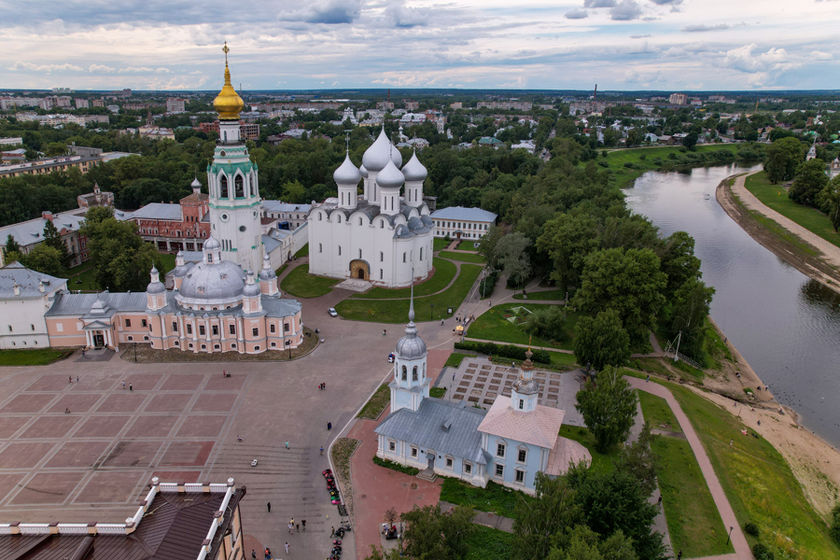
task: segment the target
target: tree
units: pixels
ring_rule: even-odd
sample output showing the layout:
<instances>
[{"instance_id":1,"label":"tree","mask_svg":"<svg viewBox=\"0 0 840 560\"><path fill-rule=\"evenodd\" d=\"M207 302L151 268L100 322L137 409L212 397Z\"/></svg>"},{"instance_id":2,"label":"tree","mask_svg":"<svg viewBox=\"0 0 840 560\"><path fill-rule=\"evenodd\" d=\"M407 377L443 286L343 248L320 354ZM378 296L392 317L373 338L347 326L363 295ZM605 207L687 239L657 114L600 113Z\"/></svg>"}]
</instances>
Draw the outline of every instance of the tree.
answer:
<instances>
[{"instance_id":1,"label":"tree","mask_svg":"<svg viewBox=\"0 0 840 560\"><path fill-rule=\"evenodd\" d=\"M43 231L44 243L49 246L57 250L59 253L62 265L66 267L69 265L71 256L68 251L61 237L60 233L54 224L52 220L46 220Z\"/></svg>"},{"instance_id":2,"label":"tree","mask_svg":"<svg viewBox=\"0 0 840 560\"><path fill-rule=\"evenodd\" d=\"M611 308L599 313L594 317L581 317L577 324L578 335L574 343L574 350L576 361L580 364L593 367L598 372L606 366L620 366L630 357L630 341L628 333L623 327L617 312Z\"/></svg>"},{"instance_id":3,"label":"tree","mask_svg":"<svg viewBox=\"0 0 840 560\"><path fill-rule=\"evenodd\" d=\"M21 253L21 248L20 246L11 234L8 234L6 242L3 250L4 252L4 258L5 262L10 262L8 259L8 255L11 253Z\"/></svg>"},{"instance_id":4,"label":"tree","mask_svg":"<svg viewBox=\"0 0 840 560\"><path fill-rule=\"evenodd\" d=\"M636 394L615 368L607 367L598 373L594 381L589 379L582 390L577 393L576 409L581 413L588 428L594 435L597 449L601 452L605 452L618 443L626 439L635 417L637 400Z\"/></svg>"},{"instance_id":5,"label":"tree","mask_svg":"<svg viewBox=\"0 0 840 560\"><path fill-rule=\"evenodd\" d=\"M840 174L831 180L824 188L821 192L818 198L818 202L820 206L830 219L835 231L839 231L840 225Z\"/></svg>"},{"instance_id":6,"label":"tree","mask_svg":"<svg viewBox=\"0 0 840 560\"><path fill-rule=\"evenodd\" d=\"M840 503L832 509L831 514L831 522L829 530L829 534L836 544L840 545Z\"/></svg>"},{"instance_id":7,"label":"tree","mask_svg":"<svg viewBox=\"0 0 840 560\"><path fill-rule=\"evenodd\" d=\"M574 299L574 303L585 313L594 315L602 310L610 308L617 311L624 327L630 336L632 342L637 343L645 340L647 331L654 323L658 312L666 300L663 295L667 280L665 274L661 271L659 258L649 249L630 249L612 248L591 253L586 259L581 278L581 286Z\"/></svg>"},{"instance_id":8,"label":"tree","mask_svg":"<svg viewBox=\"0 0 840 560\"><path fill-rule=\"evenodd\" d=\"M566 291L578 285L581 272L587 255L598 248L600 235L598 221L590 215L582 213L575 214L561 213L552 219L545 223L541 235L537 238L536 247L540 252L548 254L553 266L550 274L551 278L562 290Z\"/></svg>"},{"instance_id":9,"label":"tree","mask_svg":"<svg viewBox=\"0 0 840 560\"><path fill-rule=\"evenodd\" d=\"M578 524L570 530L555 538L555 544L547 560L638 560L632 541L624 535L620 529L605 539L584 524Z\"/></svg>"},{"instance_id":10,"label":"tree","mask_svg":"<svg viewBox=\"0 0 840 560\"><path fill-rule=\"evenodd\" d=\"M669 337L673 337L682 332L680 348L681 352L699 359L703 358L703 346L705 338L706 317L708 316L711 302L715 291L712 287L707 286L697 276L687 280L677 289L669 303L669 308L664 322Z\"/></svg>"},{"instance_id":11,"label":"tree","mask_svg":"<svg viewBox=\"0 0 840 560\"><path fill-rule=\"evenodd\" d=\"M400 519L407 524L404 533L404 550L407 556L414 560L458 560L464 558L467 552L467 539L474 529L472 522L475 513L470 507L456 506L450 513L442 513L439 505L420 507L415 506L413 510L402 514Z\"/></svg>"},{"instance_id":12,"label":"tree","mask_svg":"<svg viewBox=\"0 0 840 560\"><path fill-rule=\"evenodd\" d=\"M566 312L564 307L557 305L553 305L548 307L538 309L531 314L524 326L526 332L549 340L560 341L567 339L565 330Z\"/></svg>"},{"instance_id":13,"label":"tree","mask_svg":"<svg viewBox=\"0 0 840 560\"><path fill-rule=\"evenodd\" d=\"M677 231L665 239L665 248L660 257L660 269L667 275L667 284L664 294L670 298L676 291L681 286L690 278L697 278L700 274L700 259L694 255L695 241L689 234L683 231Z\"/></svg>"},{"instance_id":14,"label":"tree","mask_svg":"<svg viewBox=\"0 0 840 560\"><path fill-rule=\"evenodd\" d=\"M531 273L530 257L527 249L531 246L531 242L526 236L521 233L516 232L506 235L497 242L494 253L497 264L507 276L507 282L509 286L520 287L524 285L530 277Z\"/></svg>"},{"instance_id":15,"label":"tree","mask_svg":"<svg viewBox=\"0 0 840 560\"><path fill-rule=\"evenodd\" d=\"M96 272L97 283L102 288L117 291L142 291L149 283L149 272L155 263L157 253L152 245L145 243L138 234L136 224L129 222L121 222L112 217L103 217L100 212L93 213L94 208L88 211L85 223L79 232L87 237L90 259ZM101 221L91 221L90 217Z\"/></svg>"},{"instance_id":16,"label":"tree","mask_svg":"<svg viewBox=\"0 0 840 560\"><path fill-rule=\"evenodd\" d=\"M794 180L789 192L789 197L797 203L813 207L817 207L817 198L828 182L828 178L825 173L826 166L824 161L818 158L814 158L803 163L798 167L795 175Z\"/></svg>"},{"instance_id":17,"label":"tree","mask_svg":"<svg viewBox=\"0 0 840 560\"><path fill-rule=\"evenodd\" d=\"M793 137L786 137L775 141L766 147L765 154L765 159L764 168L770 181L775 184L781 181L786 181L793 178L797 167L802 161L805 153L805 147L799 140Z\"/></svg>"},{"instance_id":18,"label":"tree","mask_svg":"<svg viewBox=\"0 0 840 560\"><path fill-rule=\"evenodd\" d=\"M683 146L684 146L690 150L694 150L698 140L698 134L695 132L690 132L683 138L682 142Z\"/></svg>"},{"instance_id":19,"label":"tree","mask_svg":"<svg viewBox=\"0 0 840 560\"><path fill-rule=\"evenodd\" d=\"M652 522L659 508L649 503L640 483L633 474L625 470L617 469L611 472L601 472L575 467L568 473L570 484L575 490L576 502L588 527L604 538L620 532L632 541L632 545L638 557L647 560L659 560L665 557L661 534L652 529Z\"/></svg>"},{"instance_id":20,"label":"tree","mask_svg":"<svg viewBox=\"0 0 840 560\"><path fill-rule=\"evenodd\" d=\"M653 439L649 426L645 422L637 440L631 444L623 446L619 458L619 467L631 473L638 480L644 495L651 496L656 486L657 469L656 458L651 447Z\"/></svg>"},{"instance_id":21,"label":"tree","mask_svg":"<svg viewBox=\"0 0 840 560\"><path fill-rule=\"evenodd\" d=\"M25 266L33 270L58 277L64 276L65 272L62 260L62 256L60 252L54 248L44 243L36 245L28 254L20 255L18 260Z\"/></svg>"},{"instance_id":22,"label":"tree","mask_svg":"<svg viewBox=\"0 0 840 560\"><path fill-rule=\"evenodd\" d=\"M541 560L547 557L551 549L553 536L564 531L581 521L581 512L576 503L575 494L566 477L550 478L538 472L536 476L535 489L536 500L527 501L521 500L516 506L513 529L514 533L514 556L519 560Z\"/></svg>"},{"instance_id":23,"label":"tree","mask_svg":"<svg viewBox=\"0 0 840 560\"><path fill-rule=\"evenodd\" d=\"M380 547L378 548L371 544L371 554L366 557L365 560L399 560L402 558L399 547L396 547L386 551Z\"/></svg>"}]
</instances>

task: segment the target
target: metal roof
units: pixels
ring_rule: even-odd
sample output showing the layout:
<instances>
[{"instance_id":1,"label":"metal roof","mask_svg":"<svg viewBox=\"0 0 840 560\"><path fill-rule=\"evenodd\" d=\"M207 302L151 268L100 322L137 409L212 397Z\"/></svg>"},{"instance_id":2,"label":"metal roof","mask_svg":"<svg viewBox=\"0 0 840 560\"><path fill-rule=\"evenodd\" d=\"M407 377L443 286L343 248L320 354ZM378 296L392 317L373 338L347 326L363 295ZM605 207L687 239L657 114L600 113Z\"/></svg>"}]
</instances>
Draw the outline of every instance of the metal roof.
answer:
<instances>
[{"instance_id":1,"label":"metal roof","mask_svg":"<svg viewBox=\"0 0 840 560\"><path fill-rule=\"evenodd\" d=\"M483 222L492 222L496 220L497 214L478 208L468 208L457 206L455 207L449 207L437 210L430 215L434 219L440 219L461 220Z\"/></svg>"},{"instance_id":2,"label":"metal roof","mask_svg":"<svg viewBox=\"0 0 840 560\"><path fill-rule=\"evenodd\" d=\"M457 403L435 398L428 397L423 399L416 413L404 407L392 413L374 430L377 434L432 450L439 454L447 454L485 465L486 460L481 447L481 433L477 430L486 413L483 409L468 407L463 402Z\"/></svg>"},{"instance_id":3,"label":"metal roof","mask_svg":"<svg viewBox=\"0 0 840 560\"><path fill-rule=\"evenodd\" d=\"M50 293L60 289L66 289L66 280L28 269L16 261L0 269L0 298L36 298L44 296L39 289L40 282L44 282L45 293ZM14 295L14 285L19 287L20 295Z\"/></svg>"},{"instance_id":4,"label":"metal roof","mask_svg":"<svg viewBox=\"0 0 840 560\"><path fill-rule=\"evenodd\" d=\"M158 219L180 221L182 220L181 204L172 203L150 203L131 213L128 219Z\"/></svg>"},{"instance_id":5,"label":"metal roof","mask_svg":"<svg viewBox=\"0 0 840 560\"><path fill-rule=\"evenodd\" d=\"M271 212L279 212L290 213L294 212L301 213L309 213L312 207L312 204L297 204L287 203L276 200L262 200L262 209Z\"/></svg>"},{"instance_id":6,"label":"metal roof","mask_svg":"<svg viewBox=\"0 0 840 560\"><path fill-rule=\"evenodd\" d=\"M0 228L0 245L5 246L8 235L11 235L20 245L25 246L39 243L44 241L43 233L45 225L48 219L40 217ZM84 221L84 211L77 209L71 211L53 214L53 223L59 232L63 230L72 231L77 231L81 226Z\"/></svg>"},{"instance_id":7,"label":"metal roof","mask_svg":"<svg viewBox=\"0 0 840 560\"><path fill-rule=\"evenodd\" d=\"M79 316L89 314L97 300L103 301L105 305L105 313L99 315L109 316L116 312L141 312L146 310L147 298L145 292L136 292L114 293L105 292L99 293L72 293L67 291L58 293L52 306L45 314L45 316Z\"/></svg>"}]
</instances>

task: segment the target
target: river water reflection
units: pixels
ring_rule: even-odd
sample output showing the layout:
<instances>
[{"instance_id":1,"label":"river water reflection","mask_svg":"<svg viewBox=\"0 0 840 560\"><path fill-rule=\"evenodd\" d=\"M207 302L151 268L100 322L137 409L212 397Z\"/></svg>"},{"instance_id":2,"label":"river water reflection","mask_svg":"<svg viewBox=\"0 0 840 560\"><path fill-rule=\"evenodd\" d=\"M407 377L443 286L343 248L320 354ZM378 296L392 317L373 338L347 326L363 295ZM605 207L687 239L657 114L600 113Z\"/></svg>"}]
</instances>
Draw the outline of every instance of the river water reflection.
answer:
<instances>
[{"instance_id":1,"label":"river water reflection","mask_svg":"<svg viewBox=\"0 0 840 560\"><path fill-rule=\"evenodd\" d=\"M717 289L710 309L712 317L769 387L779 401L793 408L801 415L803 424L834 445L840 448L840 373L840 296L804 275L784 262L751 238L724 212L715 199L715 189L722 179L746 168L727 166L695 169L688 173L647 173L637 179L633 187L625 191L629 207L652 220L665 236L682 229L696 239L696 254L702 261L703 281Z\"/></svg>"}]
</instances>

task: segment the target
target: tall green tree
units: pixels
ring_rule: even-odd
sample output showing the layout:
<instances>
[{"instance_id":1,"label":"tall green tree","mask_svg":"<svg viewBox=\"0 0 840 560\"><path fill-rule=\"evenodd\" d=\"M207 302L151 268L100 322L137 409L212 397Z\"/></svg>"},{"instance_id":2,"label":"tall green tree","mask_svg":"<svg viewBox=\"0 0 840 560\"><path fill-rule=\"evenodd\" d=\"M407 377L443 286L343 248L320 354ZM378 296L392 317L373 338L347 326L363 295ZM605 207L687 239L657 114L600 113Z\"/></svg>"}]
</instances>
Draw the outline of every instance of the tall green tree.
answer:
<instances>
[{"instance_id":1,"label":"tall green tree","mask_svg":"<svg viewBox=\"0 0 840 560\"><path fill-rule=\"evenodd\" d=\"M20 246L12 235L13 234L8 234L4 248L4 256L7 263L9 258L7 258L10 253L21 253L21 248Z\"/></svg>"},{"instance_id":2,"label":"tall green tree","mask_svg":"<svg viewBox=\"0 0 840 560\"><path fill-rule=\"evenodd\" d=\"M614 248L593 252L586 259L581 279L581 285L573 301L583 312L592 316L607 308L617 311L624 327L630 336L632 344L645 341L647 330L654 325L657 314L665 301L663 294L667 281L666 275L660 270L660 260L651 249L628 249Z\"/></svg>"},{"instance_id":3,"label":"tall green tree","mask_svg":"<svg viewBox=\"0 0 840 560\"><path fill-rule=\"evenodd\" d=\"M531 242L526 236L518 232L514 232L503 237L496 244L494 254L497 263L507 277L508 286L515 287L520 287L526 284L531 275L531 267L529 249Z\"/></svg>"},{"instance_id":4,"label":"tall green tree","mask_svg":"<svg viewBox=\"0 0 840 560\"><path fill-rule=\"evenodd\" d=\"M599 225L596 218L586 213L558 213L554 218L545 223L541 234L537 239L536 246L539 251L548 254L553 266L550 273L550 277L562 290L567 291L572 288L578 286L581 272L584 266L585 259L588 255L599 247L600 238Z\"/></svg>"},{"instance_id":5,"label":"tall green tree","mask_svg":"<svg viewBox=\"0 0 840 560\"><path fill-rule=\"evenodd\" d=\"M797 166L803 161L806 150L805 146L797 139L793 137L786 137L775 141L766 147L765 156L764 168L770 181L775 184L776 183L793 179Z\"/></svg>"},{"instance_id":6,"label":"tall green tree","mask_svg":"<svg viewBox=\"0 0 840 560\"><path fill-rule=\"evenodd\" d=\"M623 532L619 530L608 537L604 538L584 524L578 524L569 531L557 537L547 560L637 560L638 556L634 550L632 540L624 536Z\"/></svg>"},{"instance_id":7,"label":"tall green tree","mask_svg":"<svg viewBox=\"0 0 840 560\"><path fill-rule=\"evenodd\" d=\"M800 204L816 207L818 195L824 188L828 182L828 178L825 172L826 168L825 162L818 158L814 158L799 165L795 174L793 183L788 194L791 199Z\"/></svg>"},{"instance_id":8,"label":"tall green tree","mask_svg":"<svg viewBox=\"0 0 840 560\"><path fill-rule=\"evenodd\" d=\"M630 472L640 484L644 495L651 496L656 486L656 479L658 470L656 458L652 450L653 436L647 423L645 423L636 441L622 447L619 457L619 468Z\"/></svg>"},{"instance_id":9,"label":"tall green tree","mask_svg":"<svg viewBox=\"0 0 840 560\"><path fill-rule=\"evenodd\" d=\"M612 367L607 367L598 373L594 380L589 379L582 390L577 393L575 407L582 415L588 429L592 432L596 442L596 448L601 452L606 452L615 445L625 440L633 423L636 412L637 396L620 374L618 370Z\"/></svg>"},{"instance_id":10,"label":"tall green tree","mask_svg":"<svg viewBox=\"0 0 840 560\"><path fill-rule=\"evenodd\" d=\"M833 178L824 188L817 199L820 206L830 219L835 231L840 231L840 175Z\"/></svg>"},{"instance_id":11,"label":"tall green tree","mask_svg":"<svg viewBox=\"0 0 840 560\"><path fill-rule=\"evenodd\" d=\"M412 511L401 514L402 521L406 523L404 534L404 553L413 560L459 560L465 558L467 553L467 539L474 530L472 519L475 514L471 508L456 506L450 513L442 513L439 505L420 507L415 506Z\"/></svg>"},{"instance_id":12,"label":"tall green tree","mask_svg":"<svg viewBox=\"0 0 840 560\"><path fill-rule=\"evenodd\" d=\"M54 224L52 220L46 220L43 231L44 243L53 248L59 252L62 264L65 267L69 265L71 256L61 237L60 233Z\"/></svg>"},{"instance_id":13,"label":"tall green tree","mask_svg":"<svg viewBox=\"0 0 840 560\"><path fill-rule=\"evenodd\" d=\"M694 255L695 245L695 240L687 233L683 231L677 231L664 240L664 249L660 257L660 267L667 277L667 283L665 291L666 297L671 297L676 291L681 286L689 279L699 277L701 261Z\"/></svg>"},{"instance_id":14,"label":"tall green tree","mask_svg":"<svg viewBox=\"0 0 840 560\"><path fill-rule=\"evenodd\" d=\"M62 261L62 256L60 252L54 248L44 243L35 246L29 253L20 255L18 260L25 266L30 269L57 277L61 277L65 275L65 268Z\"/></svg>"},{"instance_id":15,"label":"tall green tree","mask_svg":"<svg viewBox=\"0 0 840 560\"><path fill-rule=\"evenodd\" d=\"M149 272L155 264L157 253L152 245L144 242L137 232L137 225L131 222L121 222L112 217L101 218L100 212L92 213L95 208L89 211L85 223L79 232L87 237L90 259L96 272L96 281L101 288L116 291L142 291L149 283Z\"/></svg>"},{"instance_id":16,"label":"tall green tree","mask_svg":"<svg viewBox=\"0 0 840 560\"><path fill-rule=\"evenodd\" d=\"M523 500L517 503L514 521L514 555L517 560L541 560L547 558L551 550L554 536L562 533L581 521L581 513L575 499L575 494L566 477L550 478L542 473L537 473L535 485L535 500L526 502Z\"/></svg>"},{"instance_id":17,"label":"tall green tree","mask_svg":"<svg viewBox=\"0 0 840 560\"><path fill-rule=\"evenodd\" d=\"M699 361L703 361L703 347L706 334L706 319L709 313L710 306L715 290L707 285L698 278L694 277L687 280L678 288L669 302L667 317L664 323L669 338L675 337L681 332L680 352L693 357Z\"/></svg>"},{"instance_id":18,"label":"tall green tree","mask_svg":"<svg viewBox=\"0 0 840 560\"><path fill-rule=\"evenodd\" d=\"M594 317L581 317L577 324L577 337L574 343L574 350L576 361L580 364L593 367L598 372L606 366L618 366L623 365L630 355L630 339L627 331L623 328L620 317L615 310L608 309L599 313Z\"/></svg>"}]
</instances>

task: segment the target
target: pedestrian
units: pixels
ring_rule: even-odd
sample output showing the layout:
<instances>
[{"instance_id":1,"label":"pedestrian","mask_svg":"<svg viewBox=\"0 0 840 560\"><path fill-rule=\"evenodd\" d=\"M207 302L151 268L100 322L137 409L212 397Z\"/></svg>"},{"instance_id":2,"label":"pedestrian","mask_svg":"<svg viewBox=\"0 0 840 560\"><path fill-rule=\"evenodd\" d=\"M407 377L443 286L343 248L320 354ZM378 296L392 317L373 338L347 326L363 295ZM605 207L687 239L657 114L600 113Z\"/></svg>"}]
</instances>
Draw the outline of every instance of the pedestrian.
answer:
<instances>
[{"instance_id":1,"label":"pedestrian","mask_svg":"<svg viewBox=\"0 0 840 560\"><path fill-rule=\"evenodd\" d=\"M681 560L682 558L682 550L679 550L677 557L677 560Z\"/></svg>"},{"instance_id":2,"label":"pedestrian","mask_svg":"<svg viewBox=\"0 0 840 560\"><path fill-rule=\"evenodd\" d=\"M285 443L284 444L286 449L288 450L290 447L289 441L285 441Z\"/></svg>"},{"instance_id":3,"label":"pedestrian","mask_svg":"<svg viewBox=\"0 0 840 560\"><path fill-rule=\"evenodd\" d=\"M650 380L650 375L647 375L646 378L646 382L649 382Z\"/></svg>"},{"instance_id":4,"label":"pedestrian","mask_svg":"<svg viewBox=\"0 0 840 560\"><path fill-rule=\"evenodd\" d=\"M383 336L386 336L387 334L387 330L385 329L383 329Z\"/></svg>"},{"instance_id":5,"label":"pedestrian","mask_svg":"<svg viewBox=\"0 0 840 560\"><path fill-rule=\"evenodd\" d=\"M68 383L72 384L72 376L68 376Z\"/></svg>"},{"instance_id":6,"label":"pedestrian","mask_svg":"<svg viewBox=\"0 0 840 560\"><path fill-rule=\"evenodd\" d=\"M76 379L77 384L80 380L80 378L77 374Z\"/></svg>"},{"instance_id":7,"label":"pedestrian","mask_svg":"<svg viewBox=\"0 0 840 560\"><path fill-rule=\"evenodd\" d=\"M441 326L445 326L444 325L445 320L443 318L441 321Z\"/></svg>"},{"instance_id":8,"label":"pedestrian","mask_svg":"<svg viewBox=\"0 0 840 560\"><path fill-rule=\"evenodd\" d=\"M288 542L285 542L284 549L285 547L285 552L287 555L289 554L290 546Z\"/></svg>"},{"instance_id":9,"label":"pedestrian","mask_svg":"<svg viewBox=\"0 0 840 560\"><path fill-rule=\"evenodd\" d=\"M133 391L133 384L129 384L129 390L130 392Z\"/></svg>"},{"instance_id":10,"label":"pedestrian","mask_svg":"<svg viewBox=\"0 0 840 560\"><path fill-rule=\"evenodd\" d=\"M227 377L226 372L226 370L223 370L223 378L226 378Z\"/></svg>"},{"instance_id":11,"label":"pedestrian","mask_svg":"<svg viewBox=\"0 0 840 560\"><path fill-rule=\"evenodd\" d=\"M332 427L332 426L331 422L327 422L327 430L330 431Z\"/></svg>"},{"instance_id":12,"label":"pedestrian","mask_svg":"<svg viewBox=\"0 0 840 560\"><path fill-rule=\"evenodd\" d=\"M661 506L662 502L662 498L661 494L660 494L657 501L657 505L660 506Z\"/></svg>"},{"instance_id":13,"label":"pedestrian","mask_svg":"<svg viewBox=\"0 0 840 560\"><path fill-rule=\"evenodd\" d=\"M331 526L331 532L330 537L334 537L335 533L335 529L334 526Z\"/></svg>"},{"instance_id":14,"label":"pedestrian","mask_svg":"<svg viewBox=\"0 0 840 560\"><path fill-rule=\"evenodd\" d=\"M252 549L251 554L251 556L252 560L256 560L256 554L255 549Z\"/></svg>"},{"instance_id":15,"label":"pedestrian","mask_svg":"<svg viewBox=\"0 0 840 560\"><path fill-rule=\"evenodd\" d=\"M320 448L320 455L323 455L324 449L322 445ZM305 522L304 525L305 527Z\"/></svg>"},{"instance_id":16,"label":"pedestrian","mask_svg":"<svg viewBox=\"0 0 840 560\"><path fill-rule=\"evenodd\" d=\"M126 385L125 381L122 381L122 389L124 390L126 389Z\"/></svg>"},{"instance_id":17,"label":"pedestrian","mask_svg":"<svg viewBox=\"0 0 840 560\"><path fill-rule=\"evenodd\" d=\"M296 532L299 533L300 531L300 524L296 524L295 526L296 528Z\"/></svg>"},{"instance_id":18,"label":"pedestrian","mask_svg":"<svg viewBox=\"0 0 840 560\"><path fill-rule=\"evenodd\" d=\"M81 354L82 352L82 357L85 358L86 356L86 350L84 349L82 349Z\"/></svg>"},{"instance_id":19,"label":"pedestrian","mask_svg":"<svg viewBox=\"0 0 840 560\"><path fill-rule=\"evenodd\" d=\"M266 547L264 554L266 560L270 560L271 558L271 553L270 548Z\"/></svg>"},{"instance_id":20,"label":"pedestrian","mask_svg":"<svg viewBox=\"0 0 840 560\"><path fill-rule=\"evenodd\" d=\"M269 500L266 504L268 514L269 513L271 512L271 503Z\"/></svg>"},{"instance_id":21,"label":"pedestrian","mask_svg":"<svg viewBox=\"0 0 840 560\"><path fill-rule=\"evenodd\" d=\"M305 532L306 526L306 521L304 518L301 522L303 529L304 533Z\"/></svg>"},{"instance_id":22,"label":"pedestrian","mask_svg":"<svg viewBox=\"0 0 840 560\"><path fill-rule=\"evenodd\" d=\"M65 409L65 414L70 414L70 409L68 408Z\"/></svg>"}]
</instances>

